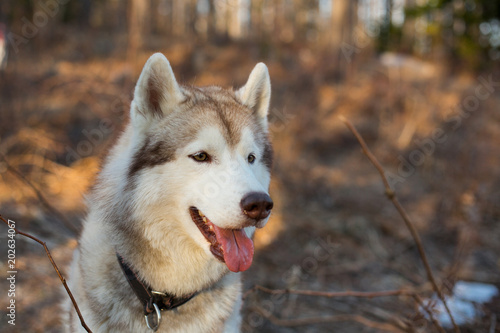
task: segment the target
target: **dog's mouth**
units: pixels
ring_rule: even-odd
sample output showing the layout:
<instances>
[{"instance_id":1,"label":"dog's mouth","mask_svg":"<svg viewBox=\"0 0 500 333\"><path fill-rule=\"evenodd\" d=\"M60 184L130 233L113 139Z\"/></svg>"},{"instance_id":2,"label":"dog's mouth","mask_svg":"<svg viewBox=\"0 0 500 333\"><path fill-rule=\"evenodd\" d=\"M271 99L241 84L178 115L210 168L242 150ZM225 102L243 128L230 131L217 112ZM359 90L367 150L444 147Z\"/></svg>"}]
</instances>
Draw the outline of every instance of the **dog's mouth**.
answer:
<instances>
[{"instance_id":1,"label":"dog's mouth","mask_svg":"<svg viewBox=\"0 0 500 333\"><path fill-rule=\"evenodd\" d=\"M210 244L210 251L217 259L226 264L230 271L235 272L245 271L251 266L253 258L254 250L253 242L247 235L244 229L224 229L219 227L214 224L200 211L195 207L190 207L189 209L192 219L206 239Z\"/></svg>"}]
</instances>

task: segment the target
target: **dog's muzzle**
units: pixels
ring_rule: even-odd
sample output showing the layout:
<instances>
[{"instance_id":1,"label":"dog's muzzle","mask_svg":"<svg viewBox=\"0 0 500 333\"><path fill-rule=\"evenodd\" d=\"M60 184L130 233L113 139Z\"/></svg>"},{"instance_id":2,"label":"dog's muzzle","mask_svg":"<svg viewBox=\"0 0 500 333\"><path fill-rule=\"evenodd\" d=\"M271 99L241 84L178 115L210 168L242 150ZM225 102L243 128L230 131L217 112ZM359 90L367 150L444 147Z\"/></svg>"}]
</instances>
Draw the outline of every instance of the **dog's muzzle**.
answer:
<instances>
[{"instance_id":1,"label":"dog's muzzle","mask_svg":"<svg viewBox=\"0 0 500 333\"><path fill-rule=\"evenodd\" d=\"M261 192L251 192L244 196L240 203L241 210L246 219L242 224L235 228L223 228L214 223L196 207L192 206L188 209L193 221L210 245L209 249L216 259L226 264L229 269L234 272L239 272L247 270L250 266L253 260L254 248L253 242L250 236L246 232L245 228L250 226L260 228L265 224L265 221L269 216L273 207L273 202L267 193Z\"/></svg>"}]
</instances>

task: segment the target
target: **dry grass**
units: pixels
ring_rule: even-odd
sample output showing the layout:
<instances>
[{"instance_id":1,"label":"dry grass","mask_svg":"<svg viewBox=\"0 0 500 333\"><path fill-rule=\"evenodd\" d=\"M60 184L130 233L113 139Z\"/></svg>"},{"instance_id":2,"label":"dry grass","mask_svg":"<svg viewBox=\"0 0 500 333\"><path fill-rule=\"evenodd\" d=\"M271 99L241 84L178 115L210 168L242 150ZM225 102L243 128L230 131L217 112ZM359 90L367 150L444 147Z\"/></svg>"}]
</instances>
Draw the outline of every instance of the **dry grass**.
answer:
<instances>
[{"instance_id":1,"label":"dry grass","mask_svg":"<svg viewBox=\"0 0 500 333\"><path fill-rule=\"evenodd\" d=\"M438 281L446 287L459 279L500 284L500 190L500 119L497 111L500 100L500 92L495 91L455 129L449 118L457 114L456 105L475 92L478 76L470 73L451 75L435 64L425 64L426 76L387 69L376 59L357 64L346 82L335 81L328 54L316 54L313 61L305 62L300 50L283 48L266 59L258 58L258 46L242 45L195 47L178 43L162 50L169 58L179 80L199 85L216 83L223 85L242 84L253 65L260 60L268 62L273 82L272 127L276 158L272 189L276 210L268 226L256 235L257 254L252 268L244 276L247 289L256 284L269 287L339 291L351 290L368 291L393 290L417 285L428 291L424 270L409 234L399 222L399 216L385 199L379 177L359 152L359 146L337 117L342 113L352 120L387 170L397 176L401 158L407 159L439 128L446 136L411 174L394 184L399 197L414 218ZM125 120L132 89L141 67L150 52L140 53L136 64L128 64L120 55L72 61L70 47L42 52L35 66L28 55L22 55L10 62L11 68L0 78L0 152L27 178L42 190L48 201L77 225L84 213L83 195L91 185L106 147ZM244 310L244 330L250 332L303 332L306 326L308 332L379 332L376 326L399 321L414 327L415 331L427 331L431 325L419 316L412 301L397 297L378 299L322 299L293 295L275 297L259 293L248 298ZM59 332L57 303L61 297L58 279L37 245L18 239L19 332ZM54 217L42 207L31 188L7 171L0 160L0 213L17 221L20 228L43 239L53 251L54 258L65 271L75 244L73 236L60 232ZM281 320L335 315L363 317L376 328L355 320L286 327L263 318L262 313L261 309ZM102 119L111 121L115 129L104 136L77 160L67 151L90 139L83 133L98 128ZM461 332L487 331L492 312L500 319L498 306L485 309L485 316ZM0 261L0 279L5 282L5 262ZM0 298L0 308L5 309L5 298ZM0 329L8 327L2 319Z\"/></svg>"}]
</instances>

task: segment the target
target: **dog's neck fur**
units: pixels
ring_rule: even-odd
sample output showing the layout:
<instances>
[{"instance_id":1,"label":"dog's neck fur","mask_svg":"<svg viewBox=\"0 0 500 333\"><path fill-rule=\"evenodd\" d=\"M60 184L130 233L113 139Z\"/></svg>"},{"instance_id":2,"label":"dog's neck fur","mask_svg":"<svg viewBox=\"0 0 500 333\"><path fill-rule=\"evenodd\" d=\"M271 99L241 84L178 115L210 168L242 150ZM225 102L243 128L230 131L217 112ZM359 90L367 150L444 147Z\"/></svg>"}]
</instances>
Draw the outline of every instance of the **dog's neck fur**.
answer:
<instances>
[{"instance_id":1,"label":"dog's neck fur","mask_svg":"<svg viewBox=\"0 0 500 333\"><path fill-rule=\"evenodd\" d=\"M82 306L84 318L92 323L91 328L95 331L120 331L149 332L145 325L142 305L126 281L115 255L116 247L113 243L110 231L105 222L99 220L97 211L91 211L87 218L79 249L81 261L73 263L79 266L80 275L78 279L70 281L71 287L77 294L77 300ZM160 291L168 291L175 295L184 295L191 290L197 290L202 292L180 308L195 309L188 312L198 313L207 309L207 302L219 312L229 314L235 302L239 302L240 297L241 285L238 274L222 272L212 272L212 279L206 279L207 272L200 273L189 269L184 265L179 266L161 256L161 251L153 250L151 255L142 258L138 255L131 255L135 251L144 251L131 246L126 252L130 261L140 278L147 282L151 287ZM170 311L164 312L161 329L169 328L174 332L183 332L188 328L186 320L192 320ZM214 322L206 327L216 327L213 332L221 332L228 317L213 317ZM161 277L144 274L150 270L148 265L156 265L155 271L162 272ZM72 325L71 332L78 331L78 325L71 319L74 313L71 308L69 312ZM193 331L203 331L202 326L192 322ZM120 317L113 314L120 308ZM129 318L130 323L126 323L123 318ZM219 299L225 299L224 303L220 303Z\"/></svg>"}]
</instances>

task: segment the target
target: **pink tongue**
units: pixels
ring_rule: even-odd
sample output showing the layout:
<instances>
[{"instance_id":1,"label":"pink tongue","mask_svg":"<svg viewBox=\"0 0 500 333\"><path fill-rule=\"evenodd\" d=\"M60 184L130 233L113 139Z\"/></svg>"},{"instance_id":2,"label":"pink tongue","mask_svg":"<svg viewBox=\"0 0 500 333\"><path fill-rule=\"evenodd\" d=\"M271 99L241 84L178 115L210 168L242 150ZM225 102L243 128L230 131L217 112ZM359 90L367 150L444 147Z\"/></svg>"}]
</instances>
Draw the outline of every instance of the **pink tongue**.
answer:
<instances>
[{"instance_id":1,"label":"pink tongue","mask_svg":"<svg viewBox=\"0 0 500 333\"><path fill-rule=\"evenodd\" d=\"M252 240L248 238L244 230L242 229L223 229L214 225L214 230L216 234L217 241L222 245L224 260L230 271L235 272L245 271L251 266L254 252L254 248Z\"/></svg>"}]
</instances>

